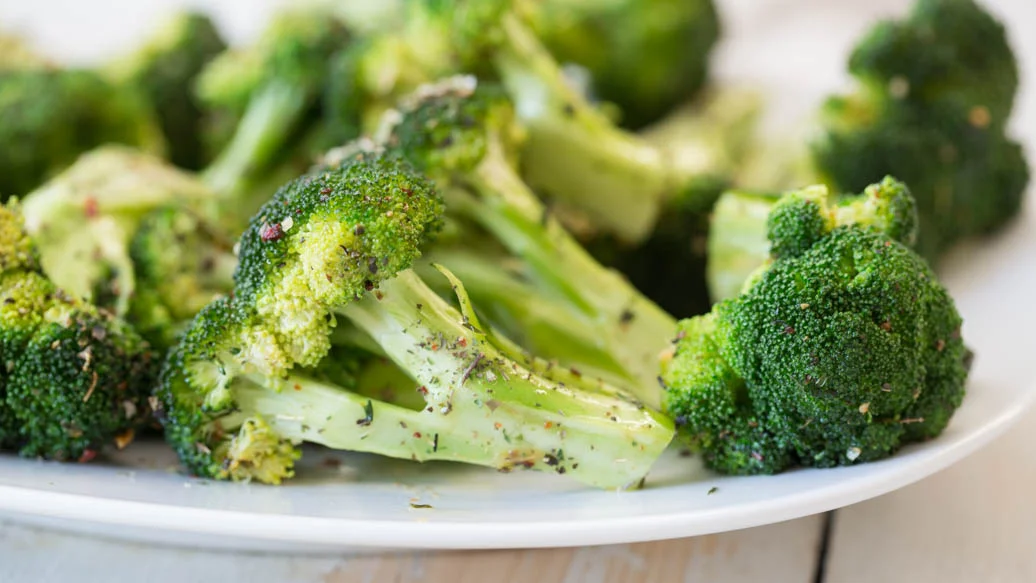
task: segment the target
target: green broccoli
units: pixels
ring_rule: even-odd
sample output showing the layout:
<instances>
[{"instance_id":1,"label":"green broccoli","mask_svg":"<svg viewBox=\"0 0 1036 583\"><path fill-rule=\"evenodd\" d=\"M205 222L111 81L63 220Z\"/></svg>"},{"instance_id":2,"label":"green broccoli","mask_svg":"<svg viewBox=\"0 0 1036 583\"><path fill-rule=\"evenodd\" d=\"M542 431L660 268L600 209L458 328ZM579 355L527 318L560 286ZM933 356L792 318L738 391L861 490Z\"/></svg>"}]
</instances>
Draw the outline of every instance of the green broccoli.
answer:
<instances>
[{"instance_id":1,"label":"green broccoli","mask_svg":"<svg viewBox=\"0 0 1036 583\"><path fill-rule=\"evenodd\" d=\"M130 251L130 244L143 219L158 208L175 205L198 209L211 208L216 198L212 191L192 175L174 168L162 160L124 146L104 146L82 155L72 166L25 197L22 204L27 229L40 249L42 267L57 285L74 296L109 307L120 316L127 316L135 287L135 271Z\"/></svg>"},{"instance_id":2,"label":"green broccoli","mask_svg":"<svg viewBox=\"0 0 1036 583\"><path fill-rule=\"evenodd\" d=\"M492 312L493 322L534 353L558 359L561 363L632 386L633 393L646 405L658 407L657 358L676 329L676 321L635 289L621 275L597 262L550 214L517 173L515 166L523 135L507 96L496 86L476 83L474 77L456 77L423 87L406 101L389 133L386 144L436 181L446 201L448 214L479 227L510 255L510 266L491 252L480 256L474 249L485 249L480 231L460 236L458 245L436 247L429 255L464 280L477 305Z\"/></svg>"},{"instance_id":3,"label":"green broccoli","mask_svg":"<svg viewBox=\"0 0 1036 583\"><path fill-rule=\"evenodd\" d=\"M206 126L209 122L193 90L195 79L210 60L227 48L215 25L208 16L195 12L180 12L172 15L143 47L112 65L112 76L119 81L139 88L153 106L168 145L168 159L178 166L192 170L201 169L208 161L209 148L206 142Z\"/></svg>"},{"instance_id":4,"label":"green broccoli","mask_svg":"<svg viewBox=\"0 0 1036 583\"><path fill-rule=\"evenodd\" d=\"M857 44L848 66L860 89L853 95L828 99L821 111L822 136L811 145L808 153L786 154L795 148L762 148L744 170L739 187L719 198L713 213L713 234L709 236L708 278L713 300L733 297L745 275L761 263L766 244L761 226L777 192L811 182L826 183L835 192L856 192L885 175L892 175L908 184L916 200L920 225L916 251L934 265L953 244L965 238L995 232L1017 213L1030 175L1022 148L1004 133L1017 85L1017 65L1001 25L971 0L919 0L907 20L879 24Z\"/></svg>"},{"instance_id":5,"label":"green broccoli","mask_svg":"<svg viewBox=\"0 0 1036 583\"><path fill-rule=\"evenodd\" d=\"M36 251L23 226L17 206L0 206L0 345L6 363L0 374L0 447L28 456L59 460L90 461L105 444L113 443L121 449L132 440L135 431L150 418L149 395L155 381L159 362L145 341L124 323L102 310L68 295L43 274Z\"/></svg>"},{"instance_id":6,"label":"green broccoli","mask_svg":"<svg viewBox=\"0 0 1036 583\"><path fill-rule=\"evenodd\" d=\"M735 474L775 473L793 465L828 467L886 458L904 444L938 436L964 397L969 355L960 334L962 322L952 300L921 257L908 247L916 233L916 211L906 186L888 179L850 205L832 199L822 186L782 196L770 213L767 230L774 254L770 262L749 279L740 295L717 304L709 314L683 321L671 356L663 362L662 380L666 388L665 409L676 419L681 435L712 469Z\"/></svg>"},{"instance_id":7,"label":"green broccoli","mask_svg":"<svg viewBox=\"0 0 1036 583\"><path fill-rule=\"evenodd\" d=\"M707 77L710 51L720 36L720 22L712 0L609 0L600 2L583 0L558 0L533 4L533 26L538 36L558 61L575 63L588 69L594 94L602 100L616 104L621 109L623 126L639 128L659 120L702 88Z\"/></svg>"},{"instance_id":8,"label":"green broccoli","mask_svg":"<svg viewBox=\"0 0 1036 583\"><path fill-rule=\"evenodd\" d=\"M669 421L601 383L563 370L552 371L517 353L513 346L480 324L458 280L454 282L463 309L455 310L410 269L426 240L442 221L443 203L429 182L400 158L357 148L339 160L285 185L256 215L241 240L233 297L221 297L201 311L167 361L158 395L168 440L192 473L218 478L276 483L291 476L301 441L413 460L453 460L504 469L527 468L564 473L589 484L615 489L637 484L672 437ZM360 329L418 386L426 405L419 412L356 393L346 374L322 374L336 328L347 323Z\"/></svg>"},{"instance_id":9,"label":"green broccoli","mask_svg":"<svg viewBox=\"0 0 1036 583\"><path fill-rule=\"evenodd\" d=\"M174 344L179 335L201 309L219 296L233 291L233 272L238 264L231 240L201 215L184 206L167 206L157 208L142 218L128 246L128 250L135 278L126 319L156 348L167 349Z\"/></svg>"},{"instance_id":10,"label":"green broccoli","mask_svg":"<svg viewBox=\"0 0 1036 583\"><path fill-rule=\"evenodd\" d=\"M315 121L320 118L321 98L329 77L329 59L349 44L350 34L331 13L320 10L308 10L279 13L254 45L245 49L233 49L220 54L202 70L197 83L197 95L204 105L236 121L231 138L215 160L203 173L204 180L218 193L231 199L224 211L227 215L241 215L244 221L273 193L254 189L255 182L274 169L315 131Z\"/></svg>"},{"instance_id":11,"label":"green broccoli","mask_svg":"<svg viewBox=\"0 0 1036 583\"><path fill-rule=\"evenodd\" d=\"M110 83L96 72L83 69L60 69L44 66L0 66L0 142L7 145L0 153L0 198L26 194L51 175L75 161L80 153L105 143L119 143L131 145L159 154L165 149L160 131L145 101L131 89Z\"/></svg>"},{"instance_id":12,"label":"green broccoli","mask_svg":"<svg viewBox=\"0 0 1036 583\"><path fill-rule=\"evenodd\" d=\"M892 174L908 183L916 196L922 225L917 251L932 261L958 240L995 231L1017 213L1030 175L1022 148L1004 134L1018 85L1017 65L1002 25L971 0L919 0L906 21L878 23L859 43L850 58L849 70L861 87L854 95L829 99L821 114L826 136L814 145L813 156L818 172L840 190L853 192L884 174Z\"/></svg>"}]
</instances>

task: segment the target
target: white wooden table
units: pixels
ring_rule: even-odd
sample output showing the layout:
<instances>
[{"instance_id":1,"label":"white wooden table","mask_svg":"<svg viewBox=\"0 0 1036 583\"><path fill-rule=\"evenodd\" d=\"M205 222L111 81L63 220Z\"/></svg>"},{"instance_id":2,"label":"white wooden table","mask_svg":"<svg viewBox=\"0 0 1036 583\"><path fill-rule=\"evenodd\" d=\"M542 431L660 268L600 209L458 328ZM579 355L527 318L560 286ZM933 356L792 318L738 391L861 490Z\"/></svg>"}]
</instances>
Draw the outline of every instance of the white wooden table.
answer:
<instances>
[{"instance_id":1,"label":"white wooden table","mask_svg":"<svg viewBox=\"0 0 1036 583\"><path fill-rule=\"evenodd\" d=\"M825 515L731 533L665 542L573 549L318 557L233 554L159 547L49 532L0 521L0 583L26 582L137 583L155 581L249 581L254 583L441 582L524 581L548 583L633 581L859 583L906 581L925 583L1036 581L1036 457L1032 452L1036 436L1036 410L1003 438L956 466L900 491ZM767 82L775 70L790 66L817 73L802 80L826 91L838 78L822 71L840 71L845 49L874 16L902 11L911 0L876 0L836 3L829 0L717 0L727 16L728 32L773 36L772 43L794 43L799 60L774 63L772 55L747 54L732 46L719 55L718 61L753 59L752 75ZM86 60L134 41L128 27L99 26L85 52L71 51L66 43L89 30L101 17L94 3L65 0L0 0L0 23L28 25L60 53ZM1030 89L1036 79L1036 0L984 0L1006 19L1021 54L1026 94L1019 100L1014 125L1020 134L1027 133L1030 156L1036 152L1036 92ZM262 6L276 1L225 0L212 4L215 12L231 22L234 36L246 35L262 23ZM112 0L105 3L108 15L115 9L128 22L145 20L158 4L203 4L193 0L132 1Z\"/></svg>"},{"instance_id":2,"label":"white wooden table","mask_svg":"<svg viewBox=\"0 0 1036 583\"><path fill-rule=\"evenodd\" d=\"M960 464L907 488L830 514L830 528L825 528L829 516L819 515L779 524L716 535L651 543L570 549L307 557L206 552L86 538L0 522L0 582L140 583L146 581L248 581L252 583L375 583L385 582L478 583L497 580L515 583L596 583L632 581L713 583L866 583L904 581L923 583L1020 583L1036 581L1036 501L1036 459L1031 450L1036 438L1036 414L1034 410L1004 437Z\"/></svg>"}]
</instances>

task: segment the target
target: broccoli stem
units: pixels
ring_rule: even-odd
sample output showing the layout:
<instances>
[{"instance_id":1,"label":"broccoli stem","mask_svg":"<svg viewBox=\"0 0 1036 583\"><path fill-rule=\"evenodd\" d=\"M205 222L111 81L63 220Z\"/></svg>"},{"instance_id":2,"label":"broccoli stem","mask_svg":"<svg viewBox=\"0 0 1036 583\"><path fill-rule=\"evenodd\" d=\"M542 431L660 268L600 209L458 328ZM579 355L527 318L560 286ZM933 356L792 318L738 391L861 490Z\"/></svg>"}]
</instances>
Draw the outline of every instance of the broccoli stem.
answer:
<instances>
[{"instance_id":1,"label":"broccoli stem","mask_svg":"<svg viewBox=\"0 0 1036 583\"><path fill-rule=\"evenodd\" d=\"M669 422L654 411L601 390L598 383L568 374L569 386L536 374L515 362L425 284L413 271L407 270L382 284L376 298L370 295L341 309L339 313L375 339L390 359L413 376L427 392L427 407L422 413L375 404L372 421L357 432L357 420L365 419L367 400L345 396L304 419L312 434L296 436L336 447L375 452L392 457L462 461L504 469L522 467L566 473L583 482L603 488L625 488L637 484L672 437ZM325 420L330 410L339 411L346 401L350 421L330 427ZM309 384L299 391L283 390L280 399L305 398ZM378 438L359 437L376 429ZM270 409L284 415L281 404ZM292 425L302 432L302 424L295 420ZM282 423L275 415L269 422Z\"/></svg>"},{"instance_id":2,"label":"broccoli stem","mask_svg":"<svg viewBox=\"0 0 1036 583\"><path fill-rule=\"evenodd\" d=\"M779 199L776 195L753 193L742 191L728 191L719 198L713 210L708 245L708 260L706 266L706 275L712 301L716 302L740 295L743 285L756 270L768 261L770 253L770 244L767 238L767 224L769 213Z\"/></svg>"},{"instance_id":3,"label":"broccoli stem","mask_svg":"<svg viewBox=\"0 0 1036 583\"><path fill-rule=\"evenodd\" d=\"M596 110L566 82L562 70L534 35L513 15L506 15L499 26L504 38L495 56L495 64L504 85L514 101L517 113L529 130L529 139L523 151L524 173L530 184L583 211L624 239L635 241L643 239L654 225L662 201L677 185L672 184L666 157L661 150L618 129L600 112Z\"/></svg>"},{"instance_id":4,"label":"broccoli stem","mask_svg":"<svg viewBox=\"0 0 1036 583\"><path fill-rule=\"evenodd\" d=\"M519 296L507 299L503 305L522 326L548 326L554 330L558 340L539 347L544 355L564 361L579 362L579 353L592 346L601 353L590 364L616 363L628 382L634 383L636 396L646 404L658 408L661 397L657 382L659 354L676 333L676 320L644 296L618 273L599 264L546 210L499 151L490 151L471 175L470 185L480 196L478 200L460 189L449 189L445 194L452 209L479 223L490 232L512 253L530 267L529 276L551 295L579 313L584 323L581 327L594 337L591 342L573 346L561 340L572 335L573 321L559 310L538 312L536 321L520 320L528 311L514 304L527 300ZM500 292L487 291L485 286L471 289L480 299L477 304L490 304Z\"/></svg>"},{"instance_id":5,"label":"broccoli stem","mask_svg":"<svg viewBox=\"0 0 1036 583\"><path fill-rule=\"evenodd\" d=\"M304 85L274 80L253 96L231 140L216 159L203 173L204 181L222 196L232 198L240 195L249 178L265 169L281 149L288 137L295 129L297 119L301 116L308 102L309 91Z\"/></svg>"}]
</instances>

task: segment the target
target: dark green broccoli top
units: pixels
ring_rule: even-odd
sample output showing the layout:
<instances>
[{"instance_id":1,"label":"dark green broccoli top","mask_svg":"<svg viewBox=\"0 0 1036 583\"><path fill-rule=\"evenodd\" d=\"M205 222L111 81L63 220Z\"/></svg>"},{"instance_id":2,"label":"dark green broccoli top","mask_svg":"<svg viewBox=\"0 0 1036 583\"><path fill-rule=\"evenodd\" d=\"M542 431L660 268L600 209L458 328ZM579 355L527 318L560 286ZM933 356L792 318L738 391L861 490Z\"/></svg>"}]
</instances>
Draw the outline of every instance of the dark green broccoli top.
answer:
<instances>
[{"instance_id":1,"label":"dark green broccoli top","mask_svg":"<svg viewBox=\"0 0 1036 583\"><path fill-rule=\"evenodd\" d=\"M967 353L960 334L961 320L952 300L921 257L886 233L905 233L898 221L874 224L825 222L824 206L801 194L783 199L771 220L770 236L775 249L782 251L741 296L719 303L710 314L685 322L672 358L664 367L663 380L668 389L666 407L683 424L685 434L713 468L732 473L770 473L794 464L823 467L875 460L889 455L905 443L939 434L963 399ZM888 191L902 196L906 189L888 187ZM892 199L891 208L910 208Z\"/></svg>"},{"instance_id":2,"label":"dark green broccoli top","mask_svg":"<svg viewBox=\"0 0 1036 583\"><path fill-rule=\"evenodd\" d=\"M971 0L921 0L906 21L881 23L856 47L850 62L850 71L861 83L855 96L832 98L822 110L826 136L812 147L817 169L841 191L855 192L887 173L908 183L917 201L921 227L917 250L930 261L959 239L994 231L1017 213L1030 175L1023 151L1005 132L1018 82L1017 65L1002 25Z\"/></svg>"}]
</instances>

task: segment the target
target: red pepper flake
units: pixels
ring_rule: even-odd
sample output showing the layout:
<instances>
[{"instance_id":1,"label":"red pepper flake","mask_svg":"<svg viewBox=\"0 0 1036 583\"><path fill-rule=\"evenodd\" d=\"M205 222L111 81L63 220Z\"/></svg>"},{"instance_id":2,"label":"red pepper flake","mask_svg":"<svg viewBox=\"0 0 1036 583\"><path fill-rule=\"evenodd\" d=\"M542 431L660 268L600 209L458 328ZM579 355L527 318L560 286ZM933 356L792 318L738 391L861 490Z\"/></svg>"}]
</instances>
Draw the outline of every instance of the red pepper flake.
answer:
<instances>
[{"instance_id":1,"label":"red pepper flake","mask_svg":"<svg viewBox=\"0 0 1036 583\"><path fill-rule=\"evenodd\" d=\"M414 438L420 439L422 436L423 435L419 432L414 432L413 435Z\"/></svg>"},{"instance_id":2,"label":"red pepper flake","mask_svg":"<svg viewBox=\"0 0 1036 583\"><path fill-rule=\"evenodd\" d=\"M95 459L98 453L96 450L90 449L85 449L77 461L80 463L87 463Z\"/></svg>"},{"instance_id":3,"label":"red pepper flake","mask_svg":"<svg viewBox=\"0 0 1036 583\"><path fill-rule=\"evenodd\" d=\"M880 326L883 330L887 332L891 332L891 324L890 322L886 320L887 321L883 322Z\"/></svg>"},{"instance_id":4,"label":"red pepper flake","mask_svg":"<svg viewBox=\"0 0 1036 583\"><path fill-rule=\"evenodd\" d=\"M87 196L84 201L84 213L86 217L91 218L96 217L99 211L97 199L91 196Z\"/></svg>"},{"instance_id":5,"label":"red pepper flake","mask_svg":"<svg viewBox=\"0 0 1036 583\"><path fill-rule=\"evenodd\" d=\"M293 385L293 389L296 391L300 391L302 390L302 386L299 384L297 383Z\"/></svg>"},{"instance_id":6,"label":"red pepper flake","mask_svg":"<svg viewBox=\"0 0 1036 583\"><path fill-rule=\"evenodd\" d=\"M457 344L458 346L463 348L467 346L467 342L466 338L462 337L458 339Z\"/></svg>"},{"instance_id":7,"label":"red pepper flake","mask_svg":"<svg viewBox=\"0 0 1036 583\"><path fill-rule=\"evenodd\" d=\"M285 235L279 222L274 224L265 224L261 229L260 234L261 240L265 242L275 241L280 239Z\"/></svg>"},{"instance_id":8,"label":"red pepper flake","mask_svg":"<svg viewBox=\"0 0 1036 583\"><path fill-rule=\"evenodd\" d=\"M938 352L942 352L945 348L946 344L945 340L941 339L939 339L936 344L936 349Z\"/></svg>"},{"instance_id":9,"label":"red pepper flake","mask_svg":"<svg viewBox=\"0 0 1036 583\"><path fill-rule=\"evenodd\" d=\"M544 427L545 429L549 429L553 427L553 423L549 420L544 422Z\"/></svg>"},{"instance_id":10,"label":"red pepper flake","mask_svg":"<svg viewBox=\"0 0 1036 583\"><path fill-rule=\"evenodd\" d=\"M428 390L425 386L421 386L417 388L417 392L418 392L423 395L427 395L429 391Z\"/></svg>"},{"instance_id":11,"label":"red pepper flake","mask_svg":"<svg viewBox=\"0 0 1036 583\"><path fill-rule=\"evenodd\" d=\"M498 422L495 422L494 424L494 428L498 430L502 428L502 424Z\"/></svg>"}]
</instances>

